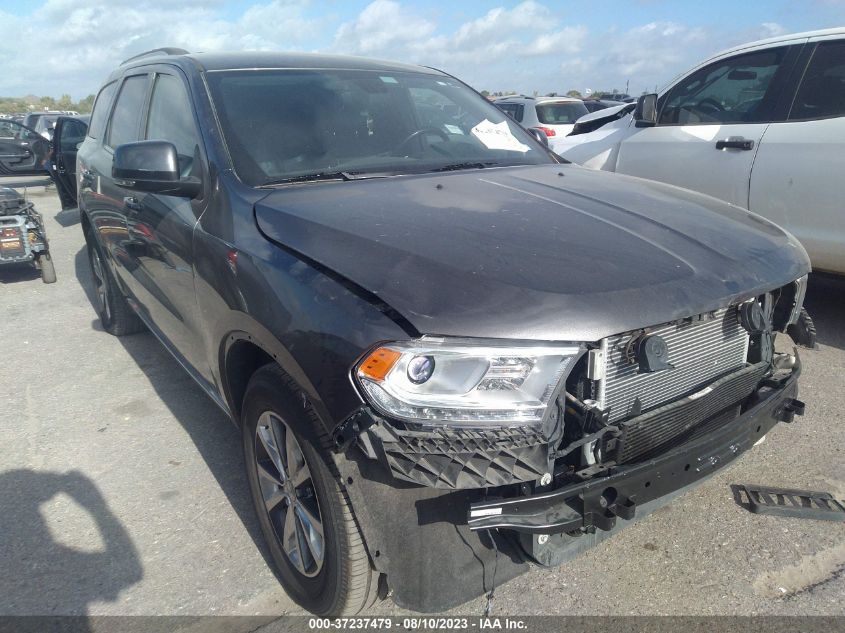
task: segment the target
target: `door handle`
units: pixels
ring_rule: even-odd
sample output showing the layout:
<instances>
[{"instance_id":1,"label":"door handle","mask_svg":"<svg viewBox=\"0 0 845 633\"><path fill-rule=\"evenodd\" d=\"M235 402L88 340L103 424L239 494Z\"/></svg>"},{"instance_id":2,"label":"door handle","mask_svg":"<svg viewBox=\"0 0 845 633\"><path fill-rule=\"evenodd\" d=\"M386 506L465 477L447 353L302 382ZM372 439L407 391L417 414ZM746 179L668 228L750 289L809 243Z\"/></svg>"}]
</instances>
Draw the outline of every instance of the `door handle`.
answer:
<instances>
[{"instance_id":1,"label":"door handle","mask_svg":"<svg viewBox=\"0 0 845 633\"><path fill-rule=\"evenodd\" d=\"M730 149L736 149L746 151L752 150L754 146L754 140L746 139L740 136L731 136L726 139L717 141L715 146L717 150Z\"/></svg>"},{"instance_id":2,"label":"door handle","mask_svg":"<svg viewBox=\"0 0 845 633\"><path fill-rule=\"evenodd\" d=\"M141 205L137 199L133 196L129 196L123 198L124 205L128 212L128 214L133 215L141 210Z\"/></svg>"}]
</instances>

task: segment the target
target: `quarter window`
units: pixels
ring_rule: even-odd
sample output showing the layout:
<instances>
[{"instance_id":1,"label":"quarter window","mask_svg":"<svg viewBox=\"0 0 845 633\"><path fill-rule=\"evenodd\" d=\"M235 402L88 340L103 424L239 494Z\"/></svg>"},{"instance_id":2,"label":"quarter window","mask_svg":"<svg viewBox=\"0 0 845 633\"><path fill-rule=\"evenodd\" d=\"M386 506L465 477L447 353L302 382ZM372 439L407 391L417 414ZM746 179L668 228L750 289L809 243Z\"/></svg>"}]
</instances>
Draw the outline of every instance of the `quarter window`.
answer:
<instances>
[{"instance_id":1,"label":"quarter window","mask_svg":"<svg viewBox=\"0 0 845 633\"><path fill-rule=\"evenodd\" d=\"M712 64L684 79L671 89L658 122L663 125L685 125L708 124L752 123L770 121L777 96L772 88L777 84L773 81L788 48L784 47L735 56Z\"/></svg>"},{"instance_id":2,"label":"quarter window","mask_svg":"<svg viewBox=\"0 0 845 633\"><path fill-rule=\"evenodd\" d=\"M96 100L92 114L88 131L88 136L95 139L100 137L106 122L108 114L117 85L117 82L112 82L102 88Z\"/></svg>"},{"instance_id":3,"label":"quarter window","mask_svg":"<svg viewBox=\"0 0 845 633\"><path fill-rule=\"evenodd\" d=\"M820 44L816 50L802 80L789 116L789 120L802 120L845 116L845 42L838 41Z\"/></svg>"},{"instance_id":4,"label":"quarter window","mask_svg":"<svg viewBox=\"0 0 845 633\"><path fill-rule=\"evenodd\" d=\"M129 77L123 82L112 116L108 134L107 145L114 148L126 143L137 141L139 137L140 120L146 94L147 82L147 75L137 75Z\"/></svg>"},{"instance_id":5,"label":"quarter window","mask_svg":"<svg viewBox=\"0 0 845 633\"><path fill-rule=\"evenodd\" d=\"M520 104L508 103L504 103L500 104L496 104L499 108L517 122L521 122L523 120L524 110L524 105Z\"/></svg>"},{"instance_id":6,"label":"quarter window","mask_svg":"<svg viewBox=\"0 0 845 633\"><path fill-rule=\"evenodd\" d=\"M156 79L151 100L146 135L146 139L170 141L175 146L179 158L180 168L183 177L189 175L199 141L194 122L191 103L182 81L173 75L159 74Z\"/></svg>"}]
</instances>

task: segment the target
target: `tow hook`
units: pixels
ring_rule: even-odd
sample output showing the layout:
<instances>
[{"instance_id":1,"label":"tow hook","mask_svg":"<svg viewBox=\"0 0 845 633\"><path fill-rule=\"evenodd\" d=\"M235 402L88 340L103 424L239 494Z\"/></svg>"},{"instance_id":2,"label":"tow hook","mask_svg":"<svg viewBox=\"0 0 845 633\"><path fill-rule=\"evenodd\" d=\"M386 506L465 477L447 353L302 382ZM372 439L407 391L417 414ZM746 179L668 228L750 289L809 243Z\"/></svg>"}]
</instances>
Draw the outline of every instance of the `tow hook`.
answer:
<instances>
[{"instance_id":1,"label":"tow hook","mask_svg":"<svg viewBox=\"0 0 845 633\"><path fill-rule=\"evenodd\" d=\"M776 411L775 416L777 420L787 423L791 423L794 419L795 415L803 416L805 411L805 402L795 399L789 399L784 401Z\"/></svg>"},{"instance_id":2,"label":"tow hook","mask_svg":"<svg viewBox=\"0 0 845 633\"><path fill-rule=\"evenodd\" d=\"M606 488L597 498L587 499L582 496L583 502L584 527L588 529L599 529L607 532L614 527L617 517L628 520L634 519L636 509L635 496L627 497L621 495L613 488Z\"/></svg>"}]
</instances>

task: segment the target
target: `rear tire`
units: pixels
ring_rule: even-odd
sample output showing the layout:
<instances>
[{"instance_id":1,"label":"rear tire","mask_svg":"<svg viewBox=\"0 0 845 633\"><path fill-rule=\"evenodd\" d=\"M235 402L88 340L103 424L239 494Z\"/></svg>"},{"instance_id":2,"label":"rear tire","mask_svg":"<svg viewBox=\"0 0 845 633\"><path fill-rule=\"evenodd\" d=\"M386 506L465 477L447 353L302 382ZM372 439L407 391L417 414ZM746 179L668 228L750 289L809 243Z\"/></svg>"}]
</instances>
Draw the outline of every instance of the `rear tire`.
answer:
<instances>
[{"instance_id":1,"label":"rear tire","mask_svg":"<svg viewBox=\"0 0 845 633\"><path fill-rule=\"evenodd\" d=\"M328 451L328 437L317 432L317 423L301 403L291 396L290 379L274 364L259 369L251 378L245 394L242 415L243 444L248 477L257 515L274 564L277 577L288 595L302 607L317 615L353 615L372 605L378 594L378 574L373 570L348 498ZM295 523L305 507L296 504L311 504L305 510L308 521ZM274 467L274 455L278 455L279 468ZM269 474L282 473L275 479Z\"/></svg>"},{"instance_id":2,"label":"rear tire","mask_svg":"<svg viewBox=\"0 0 845 633\"><path fill-rule=\"evenodd\" d=\"M43 283L47 284L56 283L57 278L54 266L51 257L47 252L39 256L38 261L41 273Z\"/></svg>"},{"instance_id":3,"label":"rear tire","mask_svg":"<svg viewBox=\"0 0 845 633\"><path fill-rule=\"evenodd\" d=\"M117 284L107 264L100 246L87 230L85 234L88 255L96 299L95 306L104 330L116 336L130 335L143 331L145 327L144 323L132 309Z\"/></svg>"}]
</instances>

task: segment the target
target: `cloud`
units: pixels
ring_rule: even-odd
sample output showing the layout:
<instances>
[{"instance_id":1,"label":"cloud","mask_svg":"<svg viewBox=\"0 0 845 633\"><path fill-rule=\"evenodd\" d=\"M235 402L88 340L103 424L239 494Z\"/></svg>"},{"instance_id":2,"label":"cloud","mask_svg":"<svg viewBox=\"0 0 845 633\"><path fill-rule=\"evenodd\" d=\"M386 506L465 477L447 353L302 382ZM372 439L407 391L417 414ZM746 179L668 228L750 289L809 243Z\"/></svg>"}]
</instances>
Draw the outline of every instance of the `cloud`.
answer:
<instances>
[{"instance_id":1,"label":"cloud","mask_svg":"<svg viewBox=\"0 0 845 633\"><path fill-rule=\"evenodd\" d=\"M588 32L582 25L558 28L559 22L547 7L531 0L523 2L510 9L499 7L491 9L482 16L459 25L450 32L436 34L438 25L395 0L376 0L365 8L355 20L342 24L338 29L333 46L334 50L345 53L381 55L418 63L469 62L492 63L509 56L518 57L578 52Z\"/></svg>"},{"instance_id":2,"label":"cloud","mask_svg":"<svg viewBox=\"0 0 845 633\"><path fill-rule=\"evenodd\" d=\"M338 29L335 37L334 48L356 54L381 54L429 40L435 31L436 25L432 22L404 9L399 3L391 0L375 0L364 9L354 21L342 24Z\"/></svg>"},{"instance_id":3,"label":"cloud","mask_svg":"<svg viewBox=\"0 0 845 633\"><path fill-rule=\"evenodd\" d=\"M163 46L177 46L193 51L244 50L301 50L363 55L439 67L480 89L555 92L562 93L572 88L621 89L629 79L632 94L661 85L724 47L785 33L788 27L773 21L727 27L690 24L666 20L644 20L623 28L604 26L627 19L617 8L592 15L545 0L529 0L470 13L469 5L420 3L409 0L375 0L341 20L316 0L257 0L248 8L236 10L222 0L50 0L24 17L0 12L5 37L0 43L4 71L0 75L0 95L40 94L57 96L68 92L76 99L94 91L120 61L140 52ZM628 12L627 20L661 12L660 4L646 4Z\"/></svg>"},{"instance_id":4,"label":"cloud","mask_svg":"<svg viewBox=\"0 0 845 633\"><path fill-rule=\"evenodd\" d=\"M221 18L222 2L199 0L49 0L25 18L0 12L5 37L0 43L4 69L0 76L0 95L20 95L33 93L57 96L64 92L78 98L95 91L108 74L123 60L142 51L164 46L174 46L196 51L259 49L276 49L282 45L287 49L306 48L326 22L325 18L307 18L308 0L273 0L253 5L234 21Z\"/></svg>"}]
</instances>

